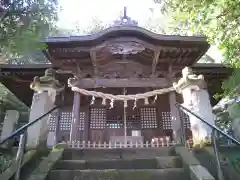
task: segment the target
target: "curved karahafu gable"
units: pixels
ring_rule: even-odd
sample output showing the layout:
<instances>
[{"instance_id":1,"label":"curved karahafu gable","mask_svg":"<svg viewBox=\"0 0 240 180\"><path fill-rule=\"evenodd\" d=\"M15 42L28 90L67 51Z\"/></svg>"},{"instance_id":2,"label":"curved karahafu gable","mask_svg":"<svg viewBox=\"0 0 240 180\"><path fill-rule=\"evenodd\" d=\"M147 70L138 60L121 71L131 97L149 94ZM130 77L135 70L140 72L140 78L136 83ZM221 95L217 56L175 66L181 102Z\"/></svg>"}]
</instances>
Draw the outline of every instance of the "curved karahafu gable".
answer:
<instances>
[{"instance_id":1,"label":"curved karahafu gable","mask_svg":"<svg viewBox=\"0 0 240 180\"><path fill-rule=\"evenodd\" d=\"M189 43L189 45L192 43L196 45L202 45L207 48L210 46L207 42L205 37L197 36L187 36L171 35L167 35L157 34L150 31L144 28L137 26L120 25L118 26L110 27L106 29L95 34L88 35L84 36L80 36L58 37L49 37L42 41L48 44L54 43L75 42L88 42L95 41L98 45L102 39L107 40L115 37L126 36L131 36L136 37L140 39L145 40L151 43L156 44L157 44L164 41L166 42L162 44L173 46L173 44L171 43L176 43L174 46L181 45L179 44L185 43Z\"/></svg>"}]
</instances>

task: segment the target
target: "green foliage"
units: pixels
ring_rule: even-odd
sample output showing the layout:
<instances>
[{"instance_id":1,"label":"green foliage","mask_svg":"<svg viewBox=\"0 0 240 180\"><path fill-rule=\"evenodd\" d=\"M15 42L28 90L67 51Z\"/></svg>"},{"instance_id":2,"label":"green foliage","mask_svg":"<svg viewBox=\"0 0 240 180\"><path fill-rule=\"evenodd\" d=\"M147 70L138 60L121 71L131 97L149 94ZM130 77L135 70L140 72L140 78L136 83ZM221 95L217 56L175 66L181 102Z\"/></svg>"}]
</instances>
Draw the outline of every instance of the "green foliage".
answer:
<instances>
[{"instance_id":1,"label":"green foliage","mask_svg":"<svg viewBox=\"0 0 240 180\"><path fill-rule=\"evenodd\" d=\"M13 0L15 1L8 0L4 0L0 5L0 57L1 61L5 61L10 57L19 57L19 55L25 54L30 52L34 52L40 50L45 47L41 43L40 45L39 41L48 34L51 29L57 17L57 0Z\"/></svg>"},{"instance_id":2,"label":"green foliage","mask_svg":"<svg viewBox=\"0 0 240 180\"><path fill-rule=\"evenodd\" d=\"M85 33L86 35L93 34L94 34L99 32L107 28L108 26L108 25L103 23L102 21L97 18L93 18L92 21L88 27L82 31L84 35ZM79 32L82 32L80 31L82 30L78 29Z\"/></svg>"},{"instance_id":3,"label":"green foliage","mask_svg":"<svg viewBox=\"0 0 240 180\"><path fill-rule=\"evenodd\" d=\"M229 95L231 97L239 97L240 95L240 69L238 68L236 68L233 73L227 81L223 82L222 87L224 91L224 95Z\"/></svg>"},{"instance_id":4,"label":"green foliage","mask_svg":"<svg viewBox=\"0 0 240 180\"><path fill-rule=\"evenodd\" d=\"M97 33L109 27L109 25L104 23L99 19L96 16L95 19L94 17L86 28L84 28L81 26L81 22L77 22L75 27L72 29L66 29L62 28L52 29L50 32L49 36L57 37L62 36L81 36L93 34Z\"/></svg>"},{"instance_id":5,"label":"green foliage","mask_svg":"<svg viewBox=\"0 0 240 180\"><path fill-rule=\"evenodd\" d=\"M8 64L16 65L31 64L45 64L50 63L50 62L43 53L42 51L34 51L36 52L31 52L21 56L17 57L15 57L8 59Z\"/></svg>"},{"instance_id":6,"label":"green foliage","mask_svg":"<svg viewBox=\"0 0 240 180\"><path fill-rule=\"evenodd\" d=\"M4 172L5 170L11 166L13 157L8 155L5 155L1 154L0 157L0 173Z\"/></svg>"},{"instance_id":7,"label":"green foliage","mask_svg":"<svg viewBox=\"0 0 240 180\"><path fill-rule=\"evenodd\" d=\"M212 0L206 0L202 1L194 0L159 0L158 3L162 3L162 11L169 14L173 16L175 20L175 29L183 28L191 31L193 34L204 35L208 38L209 42L218 46L218 47L222 52L225 57L225 64L230 66L234 68L240 68L240 10L240 0L220 0L216 1ZM223 83L223 88L225 91L225 95L230 93L230 90L236 88L240 83L240 74L238 69L234 73L227 82ZM234 96L239 96L239 92L235 91Z\"/></svg>"}]
</instances>

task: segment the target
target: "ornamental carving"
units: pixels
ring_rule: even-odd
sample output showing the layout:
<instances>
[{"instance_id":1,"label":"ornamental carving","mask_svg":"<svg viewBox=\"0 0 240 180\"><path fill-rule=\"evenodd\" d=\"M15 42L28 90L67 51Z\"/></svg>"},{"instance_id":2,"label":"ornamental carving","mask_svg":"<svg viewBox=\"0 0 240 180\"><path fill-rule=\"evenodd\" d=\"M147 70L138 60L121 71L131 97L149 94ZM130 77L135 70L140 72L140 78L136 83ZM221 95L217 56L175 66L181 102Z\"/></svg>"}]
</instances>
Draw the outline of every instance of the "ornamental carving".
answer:
<instances>
[{"instance_id":1,"label":"ornamental carving","mask_svg":"<svg viewBox=\"0 0 240 180\"><path fill-rule=\"evenodd\" d=\"M106 46L107 50L113 54L136 54L145 50L145 48L142 44L135 42L118 42L114 43L111 43Z\"/></svg>"},{"instance_id":2,"label":"ornamental carving","mask_svg":"<svg viewBox=\"0 0 240 180\"><path fill-rule=\"evenodd\" d=\"M50 68L45 71L45 75L41 77L36 76L33 81L30 85L30 88L36 92L46 91L53 90L57 91L58 92L62 91L64 88L64 86L60 84L60 82L55 78L56 72L55 70Z\"/></svg>"},{"instance_id":3,"label":"ornamental carving","mask_svg":"<svg viewBox=\"0 0 240 180\"><path fill-rule=\"evenodd\" d=\"M138 78L146 78L150 76L151 74L151 68L148 67L143 65L140 63L129 60L114 60L116 61L109 62L109 63L105 65L99 66L99 76L105 78L129 78L133 77Z\"/></svg>"},{"instance_id":4,"label":"ornamental carving","mask_svg":"<svg viewBox=\"0 0 240 180\"><path fill-rule=\"evenodd\" d=\"M193 73L192 68L189 67L185 67L182 71L182 77L177 83L173 83L173 87L175 88L178 93L181 93L183 89L187 87L192 86L196 87L200 89L205 89L206 87L206 83L203 75L197 75Z\"/></svg>"},{"instance_id":5,"label":"ornamental carving","mask_svg":"<svg viewBox=\"0 0 240 180\"><path fill-rule=\"evenodd\" d=\"M133 26L137 26L138 24L138 22L134 20L133 20L128 16L127 15L127 9L128 8L124 7L124 15L119 19L121 20L115 20L113 26L120 26L124 25Z\"/></svg>"}]
</instances>

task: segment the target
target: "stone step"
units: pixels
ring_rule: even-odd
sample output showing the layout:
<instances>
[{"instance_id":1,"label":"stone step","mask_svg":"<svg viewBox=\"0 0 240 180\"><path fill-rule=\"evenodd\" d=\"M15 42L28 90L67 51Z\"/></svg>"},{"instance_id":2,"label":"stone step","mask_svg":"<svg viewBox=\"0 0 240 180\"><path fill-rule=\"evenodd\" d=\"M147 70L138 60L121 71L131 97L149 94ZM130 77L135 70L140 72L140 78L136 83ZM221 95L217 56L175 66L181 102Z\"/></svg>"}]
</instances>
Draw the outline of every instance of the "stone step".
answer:
<instances>
[{"instance_id":1,"label":"stone step","mask_svg":"<svg viewBox=\"0 0 240 180\"><path fill-rule=\"evenodd\" d=\"M68 170L72 170L77 169L81 170L88 169L145 169L174 168L178 167L177 168L181 167L181 161L179 157L175 156L169 156L165 157L148 158L128 159L119 159L91 160L61 160L56 163L54 167L54 169L55 169L62 170L60 169Z\"/></svg>"},{"instance_id":2,"label":"stone step","mask_svg":"<svg viewBox=\"0 0 240 180\"><path fill-rule=\"evenodd\" d=\"M72 149L70 148L65 150L63 156L63 160L73 160L71 159L78 160L82 160L109 159L114 159L143 158L152 158L164 156L168 156L175 155L174 147L163 147L159 148L130 148L110 149Z\"/></svg>"},{"instance_id":3,"label":"stone step","mask_svg":"<svg viewBox=\"0 0 240 180\"><path fill-rule=\"evenodd\" d=\"M44 153L46 154L41 154L36 157L35 157L29 162L28 163L26 166L21 169L20 178L20 180L25 180L30 176L39 165L43 159L47 158L47 155L49 154Z\"/></svg>"},{"instance_id":4,"label":"stone step","mask_svg":"<svg viewBox=\"0 0 240 180\"><path fill-rule=\"evenodd\" d=\"M190 179L188 175L184 170L183 168L170 168L168 169L148 169L134 170L136 169L120 170L113 169L105 170L52 170L49 174L47 180L84 180L82 179L89 180L110 180L108 179L115 180L135 180L133 179L140 180L177 180L175 179L184 180L190 180Z\"/></svg>"}]
</instances>

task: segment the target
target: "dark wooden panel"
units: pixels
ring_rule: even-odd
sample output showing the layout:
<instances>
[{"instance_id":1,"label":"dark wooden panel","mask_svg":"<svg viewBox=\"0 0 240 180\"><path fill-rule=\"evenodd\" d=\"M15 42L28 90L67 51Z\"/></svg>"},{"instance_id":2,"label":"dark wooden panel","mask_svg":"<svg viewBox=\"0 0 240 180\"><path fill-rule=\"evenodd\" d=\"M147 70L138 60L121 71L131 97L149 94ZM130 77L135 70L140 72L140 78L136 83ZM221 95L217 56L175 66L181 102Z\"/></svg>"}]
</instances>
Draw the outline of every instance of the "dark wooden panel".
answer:
<instances>
[{"instance_id":1,"label":"dark wooden panel","mask_svg":"<svg viewBox=\"0 0 240 180\"><path fill-rule=\"evenodd\" d=\"M104 130L94 129L93 129L89 132L91 132L91 135L90 139L92 142L96 142L96 143L100 142L103 143L104 139Z\"/></svg>"},{"instance_id":2,"label":"dark wooden panel","mask_svg":"<svg viewBox=\"0 0 240 180\"><path fill-rule=\"evenodd\" d=\"M109 79L103 79L89 78L86 78L79 80L77 84L78 84L77 86L81 88L91 88L110 87L120 87L118 88L127 87L170 87L171 85L167 79L165 78L157 78L153 79L145 78L141 78L123 79L118 78L120 79L115 78Z\"/></svg>"}]
</instances>

